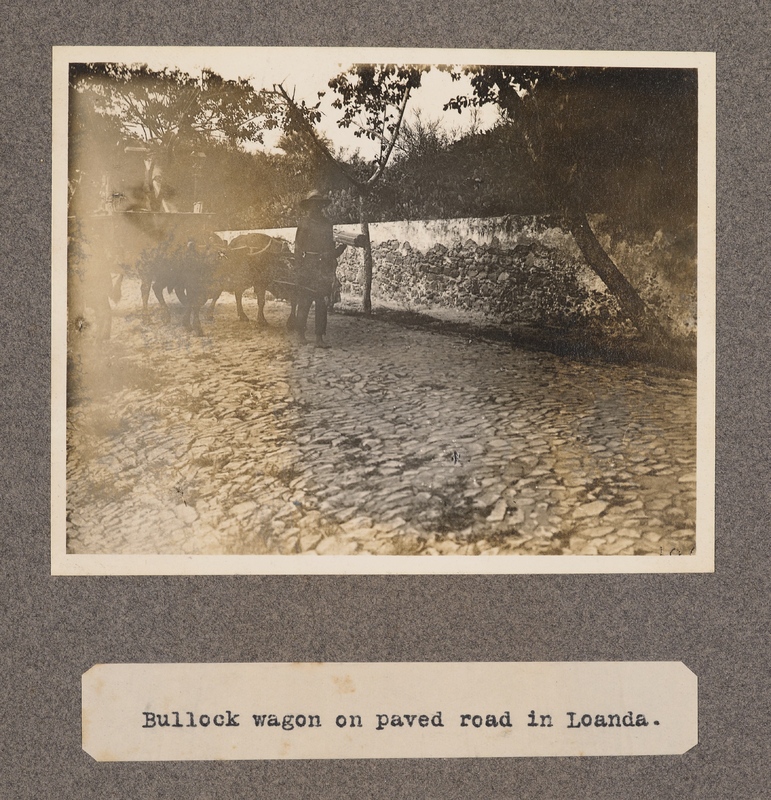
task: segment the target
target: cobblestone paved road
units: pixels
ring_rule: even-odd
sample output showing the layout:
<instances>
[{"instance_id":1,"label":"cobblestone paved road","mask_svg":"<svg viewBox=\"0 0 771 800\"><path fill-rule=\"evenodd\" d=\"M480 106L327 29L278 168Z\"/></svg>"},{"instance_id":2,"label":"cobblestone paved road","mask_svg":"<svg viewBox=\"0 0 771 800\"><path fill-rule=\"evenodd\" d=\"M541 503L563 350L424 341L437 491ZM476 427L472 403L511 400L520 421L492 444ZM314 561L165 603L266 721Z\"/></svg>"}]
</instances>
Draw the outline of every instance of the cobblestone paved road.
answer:
<instances>
[{"instance_id":1,"label":"cobblestone paved road","mask_svg":"<svg viewBox=\"0 0 771 800\"><path fill-rule=\"evenodd\" d=\"M109 344L96 345L86 330L74 352L68 426L68 553L145 554L607 554L689 553L695 543L695 380L653 375L641 367L580 363L499 344L339 314L330 317L329 351L298 344L283 329L288 306L268 303L270 329L262 331L237 321L233 298L221 300L212 319L202 318L207 336L191 337L180 326L177 306L170 326L160 323L155 306L149 323L141 320L137 287L126 285ZM255 319L257 301L246 299L244 308Z\"/></svg>"}]
</instances>

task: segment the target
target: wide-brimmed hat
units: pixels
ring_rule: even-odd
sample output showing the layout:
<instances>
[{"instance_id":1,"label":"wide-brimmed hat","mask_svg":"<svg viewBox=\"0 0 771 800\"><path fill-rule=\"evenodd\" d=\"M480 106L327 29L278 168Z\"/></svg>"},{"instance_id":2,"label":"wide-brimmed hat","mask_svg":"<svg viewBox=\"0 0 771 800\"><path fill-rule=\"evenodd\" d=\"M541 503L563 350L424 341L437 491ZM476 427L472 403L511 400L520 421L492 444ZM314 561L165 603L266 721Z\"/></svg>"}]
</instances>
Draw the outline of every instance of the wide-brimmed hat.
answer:
<instances>
[{"instance_id":1,"label":"wide-brimmed hat","mask_svg":"<svg viewBox=\"0 0 771 800\"><path fill-rule=\"evenodd\" d=\"M309 205L314 203L318 203L324 205L328 205L331 201L323 194L317 190L312 190L300 203L301 206Z\"/></svg>"}]
</instances>

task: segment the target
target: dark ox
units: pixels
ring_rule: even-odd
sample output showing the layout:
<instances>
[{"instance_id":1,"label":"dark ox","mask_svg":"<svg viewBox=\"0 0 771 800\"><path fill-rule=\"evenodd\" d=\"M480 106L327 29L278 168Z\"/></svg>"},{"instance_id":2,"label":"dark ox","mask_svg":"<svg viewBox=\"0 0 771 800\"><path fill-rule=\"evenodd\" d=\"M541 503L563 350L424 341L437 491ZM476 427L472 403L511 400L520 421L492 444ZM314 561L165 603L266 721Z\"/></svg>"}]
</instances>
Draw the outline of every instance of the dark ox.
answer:
<instances>
[{"instance_id":1,"label":"dark ox","mask_svg":"<svg viewBox=\"0 0 771 800\"><path fill-rule=\"evenodd\" d=\"M238 318L243 321L248 321L241 298L247 289L254 288L258 301L258 325L267 325L264 314L265 294L268 289L275 295L292 299L293 293L290 274L292 258L288 245L265 234L258 233L238 236L229 246L217 234L210 233L203 235L193 235L182 245L179 236L168 236L153 247L144 251L139 259L136 271L141 280L143 311L147 315L150 290L154 292L164 318L168 321L171 317L163 293L176 294L184 308L183 324L201 334L200 311L208 299L212 310L222 292L231 292L235 294Z\"/></svg>"},{"instance_id":2,"label":"dark ox","mask_svg":"<svg viewBox=\"0 0 771 800\"><path fill-rule=\"evenodd\" d=\"M200 247L193 238L183 242L169 238L142 254L136 269L141 283L140 287L143 311L143 317L148 317L148 304L151 288L159 304L162 318L167 322L172 318L164 296L164 292L177 295L185 310L183 321L185 327L196 327L200 331L197 310L202 304L199 299L209 282L208 278L216 272L219 255L216 241Z\"/></svg>"},{"instance_id":3,"label":"dark ox","mask_svg":"<svg viewBox=\"0 0 771 800\"><path fill-rule=\"evenodd\" d=\"M250 321L242 306L242 295L246 289L253 288L258 302L258 312L257 325L264 328L268 324L264 314L266 292L270 292L274 297L290 301L292 309L288 326L292 327L295 319L298 296L301 292L294 274L294 260L290 247L286 242L261 233L251 233L237 236L230 242L226 253L228 260L232 262L231 273L234 279L231 285L222 288L235 293L238 317L241 321ZM212 298L212 310L219 295Z\"/></svg>"},{"instance_id":4,"label":"dark ox","mask_svg":"<svg viewBox=\"0 0 771 800\"><path fill-rule=\"evenodd\" d=\"M256 292L262 284L262 266L268 262L270 251L279 249L277 243L267 235L248 246L228 247L219 236L211 235L203 248L193 241L188 243L182 263L182 269L177 272L169 289L173 288L184 304L185 310L184 323L197 333L201 333L200 311L208 299L212 301L212 310L222 292L233 292L236 297L236 307L239 320L248 321L242 302L244 292L253 286ZM263 310L265 303L265 293L263 289L259 307L260 321L265 321Z\"/></svg>"}]
</instances>

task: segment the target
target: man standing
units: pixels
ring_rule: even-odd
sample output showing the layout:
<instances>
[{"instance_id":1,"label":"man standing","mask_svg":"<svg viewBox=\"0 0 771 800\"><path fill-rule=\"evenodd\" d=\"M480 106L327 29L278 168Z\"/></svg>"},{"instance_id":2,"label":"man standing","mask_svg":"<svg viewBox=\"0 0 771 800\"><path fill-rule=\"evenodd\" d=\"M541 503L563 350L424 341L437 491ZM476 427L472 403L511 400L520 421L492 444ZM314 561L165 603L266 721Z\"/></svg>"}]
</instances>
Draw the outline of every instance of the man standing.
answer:
<instances>
[{"instance_id":1,"label":"man standing","mask_svg":"<svg viewBox=\"0 0 771 800\"><path fill-rule=\"evenodd\" d=\"M322 212L329 200L317 190L312 190L300 204L303 215L298 223L295 241L295 258L299 288L297 319L297 328L300 340L305 342L305 330L311 304L315 302L315 339L317 347L329 347L324 340L327 324L327 298L332 295L336 269L336 258L345 250L345 245L335 246L332 223Z\"/></svg>"}]
</instances>

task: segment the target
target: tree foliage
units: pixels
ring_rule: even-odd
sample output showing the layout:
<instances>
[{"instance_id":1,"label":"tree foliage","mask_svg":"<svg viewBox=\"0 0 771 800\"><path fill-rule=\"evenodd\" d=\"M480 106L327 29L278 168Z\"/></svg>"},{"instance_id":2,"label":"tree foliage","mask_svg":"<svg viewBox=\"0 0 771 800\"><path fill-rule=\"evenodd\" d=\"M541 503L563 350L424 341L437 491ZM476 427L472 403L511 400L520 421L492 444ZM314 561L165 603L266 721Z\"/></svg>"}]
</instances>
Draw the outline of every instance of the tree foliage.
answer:
<instances>
[{"instance_id":1,"label":"tree foliage","mask_svg":"<svg viewBox=\"0 0 771 800\"><path fill-rule=\"evenodd\" d=\"M456 110L493 103L501 109L512 135L518 137L529 156L541 195L554 212L575 211L603 213L614 217L621 224L660 224L665 218L695 219L697 187L697 99L695 70L676 69L582 68L475 66L461 69L471 79L472 95L453 98L446 106Z\"/></svg>"},{"instance_id":2,"label":"tree foliage","mask_svg":"<svg viewBox=\"0 0 771 800\"><path fill-rule=\"evenodd\" d=\"M275 103L273 121L288 134L299 136L325 158L361 193L367 193L382 175L394 151L411 92L421 84L422 76L430 66L362 64L354 66L329 80L329 87L337 94L331 105L342 112L336 123L341 128L353 128L354 136L378 142L380 146L370 168L363 173L361 159L353 159L350 164L335 154L330 143L324 141L316 127L322 118L320 109L323 92L319 93L317 103L310 105L303 100L298 100L280 83L267 93Z\"/></svg>"},{"instance_id":3,"label":"tree foliage","mask_svg":"<svg viewBox=\"0 0 771 800\"><path fill-rule=\"evenodd\" d=\"M119 120L125 135L170 152L181 146L197 146L216 141L237 145L245 141L261 141L266 110L266 98L245 79L226 80L211 70L204 69L199 77L194 77L176 68L152 69L145 64L91 63L71 65L70 82L75 91L91 94L96 112Z\"/></svg>"},{"instance_id":4,"label":"tree foliage","mask_svg":"<svg viewBox=\"0 0 771 800\"><path fill-rule=\"evenodd\" d=\"M342 128L354 128L354 135L378 142L379 150L374 159L374 170L367 180L367 185L371 186L383 173L398 140L408 101L413 90L420 87L423 75L430 67L417 65L365 64L358 65L332 79L328 85L338 94L332 105L343 112L337 124Z\"/></svg>"},{"instance_id":5,"label":"tree foliage","mask_svg":"<svg viewBox=\"0 0 771 800\"><path fill-rule=\"evenodd\" d=\"M81 191L76 206L87 211L109 206L113 198L120 198L122 207L179 208L192 209L192 203L200 198L198 180L204 172L202 159L213 154L216 147L225 147L236 154L245 141L261 142L264 128L270 125L265 98L246 80L226 80L211 70L203 70L200 76L194 77L176 68L153 69L144 64L88 63L70 65L71 129L82 130L87 149L78 153L73 169L80 172L81 183L92 187L101 181L98 203L92 190L88 200L83 202L85 193ZM99 135L99 130L109 130L112 144Z\"/></svg>"}]
</instances>

